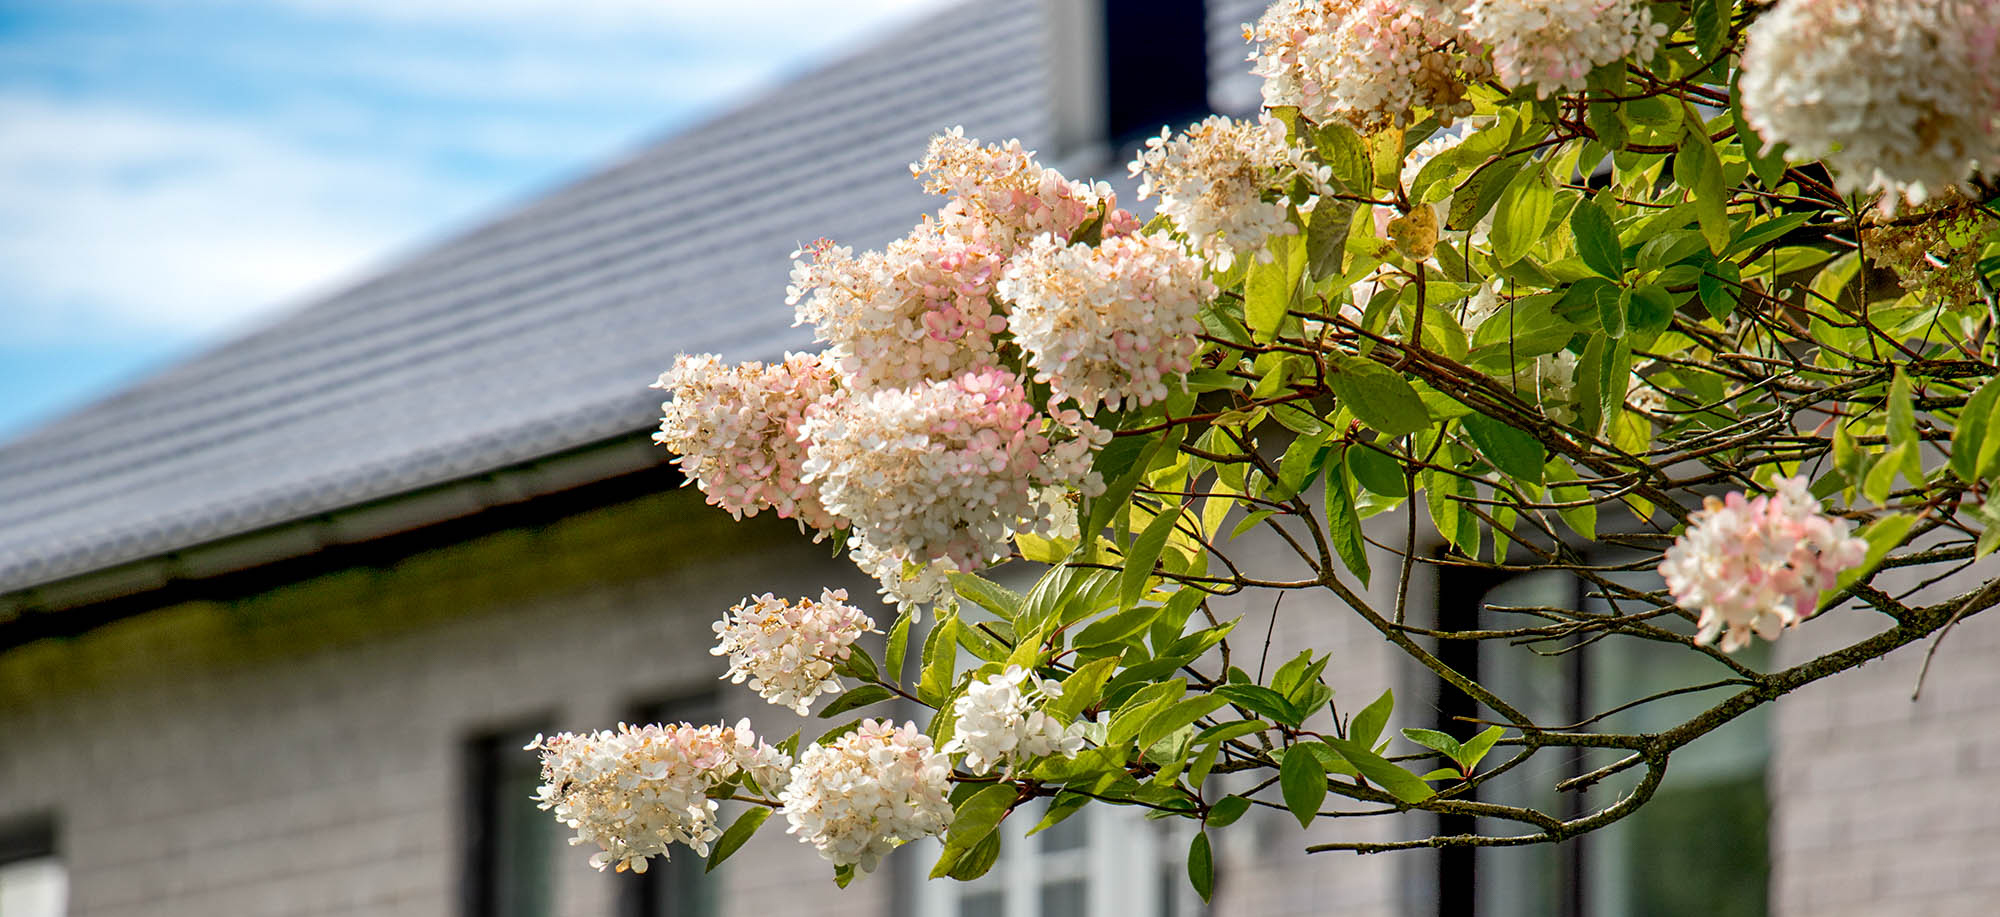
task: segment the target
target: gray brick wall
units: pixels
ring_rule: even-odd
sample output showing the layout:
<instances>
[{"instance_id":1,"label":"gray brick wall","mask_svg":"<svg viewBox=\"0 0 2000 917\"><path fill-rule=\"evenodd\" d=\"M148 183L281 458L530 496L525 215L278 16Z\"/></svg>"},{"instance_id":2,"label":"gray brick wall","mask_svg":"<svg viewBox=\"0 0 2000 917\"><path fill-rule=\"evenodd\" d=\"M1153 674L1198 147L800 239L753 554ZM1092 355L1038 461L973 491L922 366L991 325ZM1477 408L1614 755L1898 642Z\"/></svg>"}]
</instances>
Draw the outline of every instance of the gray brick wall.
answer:
<instances>
[{"instance_id":1,"label":"gray brick wall","mask_svg":"<svg viewBox=\"0 0 2000 917\"><path fill-rule=\"evenodd\" d=\"M2000 635L2000 619L1990 614L1963 621L1941 644L1919 701L1910 700L1927 642L1904 647L1886 658L1806 688L1778 702L1770 783L1776 803L1772 833L1774 915L1828 917L1893 914L1917 917L1993 914L2000 896L2000 867L1993 847L2000 838L2000 799L1989 790L2000 778ZM1871 612L1849 609L1824 614L1780 642L1791 662L1844 645L1884 629L1889 620Z\"/></svg>"},{"instance_id":2,"label":"gray brick wall","mask_svg":"<svg viewBox=\"0 0 2000 917\"><path fill-rule=\"evenodd\" d=\"M174 607L69 641L36 644L0 658L0 816L52 811L70 876L72 917L354 914L447 915L459 912L463 742L478 731L549 716L558 728L589 729L624 719L637 701L712 688L721 667L707 652L709 620L748 591L794 591L857 577L778 525L745 526L721 542L713 512L684 492L535 533L514 533L420 557L381 573L344 573L236 605ZM837 892L816 853L783 834L781 825L726 869L731 913L884 914L889 881L867 881ZM584 850L563 847L554 868L562 915L611 914L617 878L590 870ZM750 714L779 738L799 721L739 689L722 693L732 716Z\"/></svg>"}]
</instances>

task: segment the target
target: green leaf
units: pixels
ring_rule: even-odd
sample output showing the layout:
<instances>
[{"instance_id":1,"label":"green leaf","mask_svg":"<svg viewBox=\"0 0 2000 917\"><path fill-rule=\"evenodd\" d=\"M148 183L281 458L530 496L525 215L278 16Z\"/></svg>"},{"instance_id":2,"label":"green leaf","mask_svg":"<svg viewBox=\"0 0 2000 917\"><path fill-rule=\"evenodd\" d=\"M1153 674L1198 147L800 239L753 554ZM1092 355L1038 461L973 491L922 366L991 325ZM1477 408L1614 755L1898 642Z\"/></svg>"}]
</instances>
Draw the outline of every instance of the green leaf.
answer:
<instances>
[{"instance_id":1,"label":"green leaf","mask_svg":"<svg viewBox=\"0 0 2000 917\"><path fill-rule=\"evenodd\" d=\"M993 784L979 790L958 804L945 837L946 846L969 847L994 832L1000 822L1012 807L1019 794L1016 788L1008 784Z\"/></svg>"},{"instance_id":2,"label":"green leaf","mask_svg":"<svg viewBox=\"0 0 2000 917\"><path fill-rule=\"evenodd\" d=\"M1744 233L1733 241L1726 254L1732 256L1752 250L1768 242L1774 242L1788 233L1808 223L1814 214L1808 213L1782 215L1760 221L1746 229Z\"/></svg>"},{"instance_id":3,"label":"green leaf","mask_svg":"<svg viewBox=\"0 0 2000 917\"><path fill-rule=\"evenodd\" d=\"M1323 280L1340 276L1351 221L1358 206L1355 202L1339 200L1330 201L1323 199L1315 208L1306 231L1306 247L1308 267L1314 280Z\"/></svg>"},{"instance_id":4,"label":"green leaf","mask_svg":"<svg viewBox=\"0 0 2000 917\"><path fill-rule=\"evenodd\" d=\"M1213 692L1258 715L1289 726L1299 726L1304 718L1305 713L1294 708L1284 696L1266 686L1246 684L1225 684L1215 688Z\"/></svg>"},{"instance_id":5,"label":"green leaf","mask_svg":"<svg viewBox=\"0 0 2000 917\"><path fill-rule=\"evenodd\" d=\"M1732 234L1727 215L1728 196L1718 154L1699 119L1691 117L1688 128L1683 134L1674 162L1676 181L1692 194L1698 224L1711 252L1720 253L1729 246Z\"/></svg>"},{"instance_id":6,"label":"green leaf","mask_svg":"<svg viewBox=\"0 0 2000 917\"><path fill-rule=\"evenodd\" d=\"M1443 732L1426 728L1406 727L1401 730L1404 737L1413 742L1439 752L1456 762L1462 752L1462 746L1456 739Z\"/></svg>"},{"instance_id":7,"label":"green leaf","mask_svg":"<svg viewBox=\"0 0 2000 917\"><path fill-rule=\"evenodd\" d=\"M1452 197L1447 216L1447 228L1456 231L1471 230L1494 205L1508 188L1516 175L1521 173L1528 160L1527 156L1510 156L1492 162L1475 170L1457 190Z\"/></svg>"},{"instance_id":8,"label":"green leaf","mask_svg":"<svg viewBox=\"0 0 2000 917\"><path fill-rule=\"evenodd\" d=\"M1893 488L1894 481L1911 451L1908 443L1891 448L1869 471L1863 481L1862 492L1869 501L1877 505L1885 504Z\"/></svg>"},{"instance_id":9,"label":"green leaf","mask_svg":"<svg viewBox=\"0 0 2000 917\"><path fill-rule=\"evenodd\" d=\"M1585 200L1578 203L1570 214L1570 226L1576 240L1578 254L1588 267L1607 278L1617 280L1623 278L1624 268L1623 250L1612 222L1596 202Z\"/></svg>"},{"instance_id":10,"label":"green leaf","mask_svg":"<svg viewBox=\"0 0 2000 917\"><path fill-rule=\"evenodd\" d=\"M1290 253L1295 236L1272 236L1268 243L1273 255L1269 262L1254 257L1249 265L1244 294L1245 318L1257 342L1268 342L1274 339L1277 331L1294 300L1298 278Z\"/></svg>"},{"instance_id":11,"label":"green leaf","mask_svg":"<svg viewBox=\"0 0 2000 917\"><path fill-rule=\"evenodd\" d=\"M1312 141L1321 161L1331 168L1335 178L1356 194L1366 194L1373 188L1373 171L1365 143L1352 127L1337 121L1331 121L1315 127L1312 132Z\"/></svg>"},{"instance_id":12,"label":"green leaf","mask_svg":"<svg viewBox=\"0 0 2000 917\"><path fill-rule=\"evenodd\" d=\"M1214 880L1214 870L1209 838L1205 831L1196 834L1190 845L1187 861L1187 869L1191 884L1204 902L1210 901L1213 892Z\"/></svg>"},{"instance_id":13,"label":"green leaf","mask_svg":"<svg viewBox=\"0 0 2000 917\"><path fill-rule=\"evenodd\" d=\"M886 646L886 673L891 680L900 682L903 677L903 666L907 651L911 624L915 616L913 608L907 608L900 611L887 637Z\"/></svg>"},{"instance_id":14,"label":"green leaf","mask_svg":"<svg viewBox=\"0 0 2000 917\"><path fill-rule=\"evenodd\" d=\"M746 843L776 810L760 805L748 808L730 824L713 845L704 867L704 873L711 872Z\"/></svg>"},{"instance_id":15,"label":"green leaf","mask_svg":"<svg viewBox=\"0 0 2000 917\"><path fill-rule=\"evenodd\" d=\"M1232 795L1223 798L1211 805L1204 824L1213 827L1226 827L1241 818L1250 808L1250 801L1242 796Z\"/></svg>"},{"instance_id":16,"label":"green leaf","mask_svg":"<svg viewBox=\"0 0 2000 917\"><path fill-rule=\"evenodd\" d=\"M1739 268L1734 262L1719 261L1707 265L1697 282L1698 295L1710 315L1718 320L1724 320L1734 311L1740 298L1739 288L1741 276Z\"/></svg>"},{"instance_id":17,"label":"green leaf","mask_svg":"<svg viewBox=\"0 0 2000 917\"><path fill-rule=\"evenodd\" d=\"M1559 509L1558 514L1573 531L1589 541L1596 541L1597 510L1593 503ZM1554 458L1544 466L1545 479L1552 483L1577 480L1577 475L1566 460ZM1588 489L1580 486L1574 487L1552 486L1550 492L1554 503L1574 503L1586 500L1589 496Z\"/></svg>"},{"instance_id":18,"label":"green leaf","mask_svg":"<svg viewBox=\"0 0 2000 917\"><path fill-rule=\"evenodd\" d=\"M1064 791L1058 793L1051 801L1042 819L1023 836L1031 836L1060 823L1090 802L1090 798L1079 793Z\"/></svg>"},{"instance_id":19,"label":"green leaf","mask_svg":"<svg viewBox=\"0 0 2000 917\"><path fill-rule=\"evenodd\" d=\"M856 875L854 865L849 864L834 866L834 880L837 887L843 889L847 887L852 882Z\"/></svg>"},{"instance_id":20,"label":"green leaf","mask_svg":"<svg viewBox=\"0 0 2000 917\"><path fill-rule=\"evenodd\" d=\"M1674 299L1666 289L1656 285L1648 284L1629 290L1630 299L1626 307L1627 317L1630 330L1643 334L1658 334L1670 326L1674 313ZM1622 402L1623 391L1619 393Z\"/></svg>"},{"instance_id":21,"label":"green leaf","mask_svg":"<svg viewBox=\"0 0 2000 917\"><path fill-rule=\"evenodd\" d=\"M1162 511L1152 519L1127 551L1120 574L1120 606L1130 608L1145 594L1147 582L1166 543L1185 509L1184 502Z\"/></svg>"},{"instance_id":22,"label":"green leaf","mask_svg":"<svg viewBox=\"0 0 2000 917\"><path fill-rule=\"evenodd\" d=\"M1269 729L1269 724L1254 719L1221 723L1204 729L1191 740L1191 745L1219 745L1225 742Z\"/></svg>"},{"instance_id":23,"label":"green leaf","mask_svg":"<svg viewBox=\"0 0 2000 917\"><path fill-rule=\"evenodd\" d=\"M817 714L819 718L829 718L848 711L892 698L894 694L885 688L875 685L863 685L843 693L824 709Z\"/></svg>"},{"instance_id":24,"label":"green leaf","mask_svg":"<svg viewBox=\"0 0 2000 917\"><path fill-rule=\"evenodd\" d=\"M1911 380L1899 365L1894 373L1886 407L1888 416L1887 433L1889 444L1894 447L1908 446L1913 450L1920 448L1915 424L1914 399ZM1913 478L1912 483L1919 483Z\"/></svg>"},{"instance_id":25,"label":"green leaf","mask_svg":"<svg viewBox=\"0 0 2000 917\"><path fill-rule=\"evenodd\" d=\"M1397 460L1388 454L1365 445L1355 444L1345 448L1346 464L1355 481L1363 488L1378 495L1399 498L1408 496L1408 482Z\"/></svg>"},{"instance_id":26,"label":"green leaf","mask_svg":"<svg viewBox=\"0 0 2000 917\"><path fill-rule=\"evenodd\" d=\"M1287 807L1303 827L1309 827L1328 791L1325 769L1316 755L1294 744L1285 754L1281 763L1279 776L1282 796Z\"/></svg>"},{"instance_id":27,"label":"green leaf","mask_svg":"<svg viewBox=\"0 0 2000 917\"><path fill-rule=\"evenodd\" d=\"M1461 419L1461 424L1478 447L1482 455L1499 470L1518 480L1541 484L1546 451L1542 443L1531 435L1499 420L1480 414L1471 414Z\"/></svg>"},{"instance_id":28,"label":"green leaf","mask_svg":"<svg viewBox=\"0 0 2000 917\"><path fill-rule=\"evenodd\" d=\"M1062 694L1048 703L1047 712L1059 722L1067 723L1079 717L1085 709L1096 703L1102 695L1103 688L1119 661L1119 657L1103 657L1080 665L1062 681Z\"/></svg>"},{"instance_id":29,"label":"green leaf","mask_svg":"<svg viewBox=\"0 0 2000 917\"><path fill-rule=\"evenodd\" d=\"M1150 684L1136 692L1122 704L1111 719L1106 741L1106 745L1117 745L1136 738L1141 729L1152 716L1178 700L1185 691L1186 679L1176 678L1168 681Z\"/></svg>"},{"instance_id":30,"label":"green leaf","mask_svg":"<svg viewBox=\"0 0 2000 917\"><path fill-rule=\"evenodd\" d=\"M1466 774L1470 774L1475 770L1479 762L1487 755L1504 732L1503 726L1492 726L1462 744L1461 753L1457 759Z\"/></svg>"},{"instance_id":31,"label":"green leaf","mask_svg":"<svg viewBox=\"0 0 2000 917\"><path fill-rule=\"evenodd\" d=\"M1627 311L1629 307L1630 290L1617 287L1606 287L1598 290L1594 297L1600 322L1606 335L1613 339L1623 338L1627 331Z\"/></svg>"},{"instance_id":32,"label":"green leaf","mask_svg":"<svg viewBox=\"0 0 2000 917\"><path fill-rule=\"evenodd\" d=\"M1337 468L1328 473L1323 487L1326 506L1326 529L1335 550L1347 568L1364 586L1368 585L1371 573L1360 520L1346 474Z\"/></svg>"},{"instance_id":33,"label":"green leaf","mask_svg":"<svg viewBox=\"0 0 2000 917\"><path fill-rule=\"evenodd\" d=\"M1018 614L1022 600L1020 595L1005 587L971 573L948 573L948 579L957 595L986 609L1004 621L1013 622Z\"/></svg>"},{"instance_id":34,"label":"green leaf","mask_svg":"<svg viewBox=\"0 0 2000 917\"><path fill-rule=\"evenodd\" d=\"M1404 802L1420 802L1435 795L1435 791L1415 775L1380 756L1361 743L1327 736L1322 740L1339 752L1361 775Z\"/></svg>"},{"instance_id":35,"label":"green leaf","mask_svg":"<svg viewBox=\"0 0 2000 917\"><path fill-rule=\"evenodd\" d=\"M1354 716L1348 730L1348 737L1353 741L1366 747L1372 748L1379 738L1393 710L1394 704L1393 690L1386 690L1383 694Z\"/></svg>"},{"instance_id":36,"label":"green leaf","mask_svg":"<svg viewBox=\"0 0 2000 917\"><path fill-rule=\"evenodd\" d=\"M955 858L949 870L944 873L947 877L963 881L972 881L984 875L997 863L1001 846L1000 834L992 833ZM948 847L947 854L953 849Z\"/></svg>"},{"instance_id":37,"label":"green leaf","mask_svg":"<svg viewBox=\"0 0 2000 917\"><path fill-rule=\"evenodd\" d=\"M1730 15L1734 5L1728 0L1693 0L1691 12L1693 32L1702 60L1713 60L1726 41Z\"/></svg>"},{"instance_id":38,"label":"green leaf","mask_svg":"<svg viewBox=\"0 0 2000 917\"><path fill-rule=\"evenodd\" d=\"M1138 733L1137 742L1139 748L1149 748L1163 739L1223 706L1228 702L1224 696L1205 694L1185 699L1171 704L1148 719Z\"/></svg>"},{"instance_id":39,"label":"green leaf","mask_svg":"<svg viewBox=\"0 0 2000 917\"><path fill-rule=\"evenodd\" d=\"M922 666L918 692L921 700L934 706L940 705L954 683L954 671L957 648L956 631L959 623L955 611L945 610L938 615L938 619L924 645L921 662Z\"/></svg>"},{"instance_id":40,"label":"green leaf","mask_svg":"<svg viewBox=\"0 0 2000 917\"><path fill-rule=\"evenodd\" d=\"M1414 389L1396 372L1371 360L1360 358L1341 359L1327 376L1326 383L1343 405L1366 425L1388 436L1406 435L1429 427L1432 422L1427 409Z\"/></svg>"},{"instance_id":41,"label":"green leaf","mask_svg":"<svg viewBox=\"0 0 2000 917\"><path fill-rule=\"evenodd\" d=\"M1071 644L1074 648L1083 649L1119 642L1145 631L1161 613L1162 608L1155 606L1138 606L1122 610L1095 622L1085 628L1072 639Z\"/></svg>"},{"instance_id":42,"label":"green leaf","mask_svg":"<svg viewBox=\"0 0 2000 917\"><path fill-rule=\"evenodd\" d=\"M1995 377L1982 386L1969 398L1959 414L1958 423L1952 438L1951 467L1961 481L1969 484L1981 480L1981 458L1988 454L2000 453L2000 449L1988 449L1989 441L2000 443L2000 377Z\"/></svg>"},{"instance_id":43,"label":"green leaf","mask_svg":"<svg viewBox=\"0 0 2000 917\"><path fill-rule=\"evenodd\" d=\"M1539 168L1525 168L1516 174L1500 197L1490 234L1495 256L1503 267L1518 261L1540 240L1553 208L1553 193Z\"/></svg>"}]
</instances>

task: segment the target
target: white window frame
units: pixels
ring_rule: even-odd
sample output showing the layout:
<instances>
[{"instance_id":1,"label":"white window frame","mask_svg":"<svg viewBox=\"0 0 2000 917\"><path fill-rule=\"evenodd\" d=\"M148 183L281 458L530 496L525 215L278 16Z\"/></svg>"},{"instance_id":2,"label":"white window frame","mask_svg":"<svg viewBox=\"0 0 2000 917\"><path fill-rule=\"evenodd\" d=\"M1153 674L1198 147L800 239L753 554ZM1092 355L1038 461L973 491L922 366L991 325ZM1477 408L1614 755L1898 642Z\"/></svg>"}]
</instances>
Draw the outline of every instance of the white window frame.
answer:
<instances>
[{"instance_id":1,"label":"white window frame","mask_svg":"<svg viewBox=\"0 0 2000 917\"><path fill-rule=\"evenodd\" d=\"M923 849L900 852L915 866L907 871L914 883L915 917L962 917L961 902L969 897L999 890L1004 895L1002 917L1041 917L1040 896L1045 885L1074 878L1086 879L1085 915L1113 914L1149 917L1162 913L1162 886L1178 889L1186 880L1182 866L1193 827L1182 819L1147 821L1141 808L1092 803L1070 816L1070 820L1084 820L1087 831L1082 849L1043 854L1039 843L1044 835L1024 836L1040 819L1039 808L1023 806L1002 823L1003 841L1000 857L986 875L969 883L947 878L928 880L928 869L942 848L934 840L921 843ZM1177 884L1162 882L1163 876Z\"/></svg>"}]
</instances>

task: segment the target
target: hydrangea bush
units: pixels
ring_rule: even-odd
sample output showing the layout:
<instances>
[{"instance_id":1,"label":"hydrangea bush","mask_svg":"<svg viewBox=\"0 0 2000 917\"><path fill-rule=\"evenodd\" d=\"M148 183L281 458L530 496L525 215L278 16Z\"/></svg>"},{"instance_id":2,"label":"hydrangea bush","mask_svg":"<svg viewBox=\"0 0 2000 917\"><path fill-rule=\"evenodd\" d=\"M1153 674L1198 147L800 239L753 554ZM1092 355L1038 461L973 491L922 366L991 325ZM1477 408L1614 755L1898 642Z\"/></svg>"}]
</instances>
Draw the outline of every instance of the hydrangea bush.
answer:
<instances>
[{"instance_id":1,"label":"hydrangea bush","mask_svg":"<svg viewBox=\"0 0 2000 917\"><path fill-rule=\"evenodd\" d=\"M855 642L877 622L831 589L817 599L746 598L715 626L727 672L775 704L832 717L891 700L912 723L866 717L768 747L741 726L657 726L543 740L543 805L601 851L595 864L637 869L676 843L719 862L777 812L848 881L915 838L943 838L932 875L973 879L996 862L1000 820L1040 797L1055 821L1087 805L1134 806L1199 823L1187 866L1199 892L1213 887L1210 838L1254 806L1282 808L1310 826L1330 795L1354 803L1338 814L1474 816L1513 832L1319 843L1309 851L1552 843L1613 823L1647 802L1676 749L1797 688L1934 636L2000 602L1989 556L2000 543L2000 203L2000 4L1990 0L1280 0L1246 29L1266 108L1252 121L1216 116L1148 141L1130 168L1157 213L1142 223L1105 184L1067 179L1021 146L941 133L911 169L939 206L878 253L821 241L799 253L789 300L826 348L767 366L684 355L658 384L670 393L659 438L712 503L739 517L767 510L831 541L881 586L884 663ZM1706 710L1645 735L1538 721L1431 650L1439 640L1489 640L1505 652L1565 652L1607 638L1682 647L1722 676L1636 701L1701 694ZM1500 720L1386 736L1392 694L1358 710L1334 704L1322 653L1267 667L1233 648L1222 596L1275 598L1316 592L1311 614L1349 614ZM1414 568L1445 575L1563 572L1582 582L1597 610L1534 608L1529 625L1468 633L1427 629L1407 617ZM1555 788L1568 793L1621 774L1630 791L1579 812L1480 802L1480 784L1549 773L1524 761L1581 747L1617 751L1613 761ZM1731 654L1828 614L1869 617L1877 632L1837 651L1765 670ZM1001 563L1040 565L1039 581L1016 593L985 572ZM1950 586L1946 600L1921 604L1881 575ZM1293 575L1251 574L1235 557L1281 551ZM718 798L751 805L727 831L716 828Z\"/></svg>"}]
</instances>

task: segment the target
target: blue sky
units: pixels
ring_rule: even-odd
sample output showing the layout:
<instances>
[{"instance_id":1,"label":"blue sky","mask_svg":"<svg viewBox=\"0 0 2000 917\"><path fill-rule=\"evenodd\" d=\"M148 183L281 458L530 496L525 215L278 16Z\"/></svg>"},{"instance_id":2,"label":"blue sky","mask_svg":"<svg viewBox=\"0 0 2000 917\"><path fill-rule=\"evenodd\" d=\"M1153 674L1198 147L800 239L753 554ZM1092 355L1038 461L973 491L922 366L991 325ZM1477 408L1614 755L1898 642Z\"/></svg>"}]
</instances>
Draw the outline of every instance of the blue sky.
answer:
<instances>
[{"instance_id":1,"label":"blue sky","mask_svg":"<svg viewBox=\"0 0 2000 917\"><path fill-rule=\"evenodd\" d=\"M940 0L0 0L0 440L364 273L374 264L463 226L771 81L853 46L868 35L945 4Z\"/></svg>"}]
</instances>

